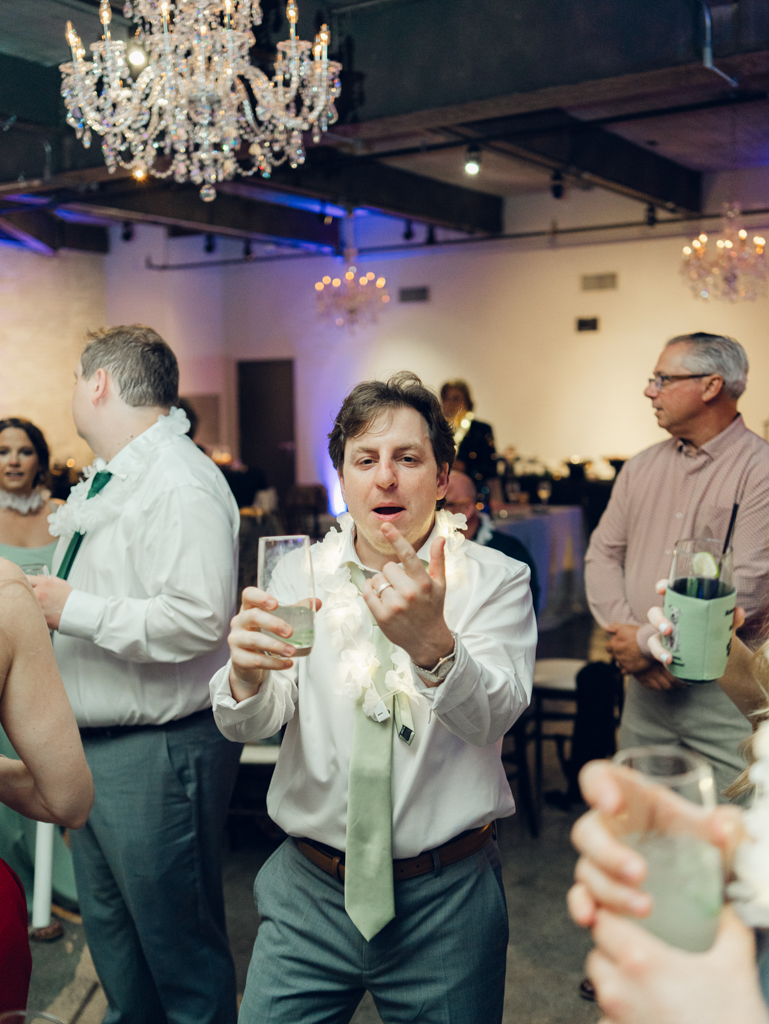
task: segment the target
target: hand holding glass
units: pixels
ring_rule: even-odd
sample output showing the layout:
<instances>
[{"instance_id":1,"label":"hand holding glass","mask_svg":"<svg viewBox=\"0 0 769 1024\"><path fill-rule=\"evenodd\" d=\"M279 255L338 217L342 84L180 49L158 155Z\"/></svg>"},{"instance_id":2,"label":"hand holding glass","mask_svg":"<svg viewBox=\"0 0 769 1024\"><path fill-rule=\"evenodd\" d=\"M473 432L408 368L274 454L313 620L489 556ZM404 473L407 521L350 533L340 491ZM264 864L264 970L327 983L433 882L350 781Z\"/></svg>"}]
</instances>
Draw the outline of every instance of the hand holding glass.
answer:
<instances>
[{"instance_id":1,"label":"hand holding glass","mask_svg":"<svg viewBox=\"0 0 769 1024\"><path fill-rule=\"evenodd\" d=\"M647 863L648 871L641 888L652 897L652 910L648 917L634 920L652 934L676 947L693 952L709 950L716 936L723 899L723 876L720 851L702 838L685 818L672 816L666 828L637 828L618 838L643 856ZM651 746L625 749L615 756L614 763L639 771L649 782L662 785L688 800L710 810L715 807L716 799L712 769L705 760L687 749L671 746Z\"/></svg>"},{"instance_id":2,"label":"hand holding glass","mask_svg":"<svg viewBox=\"0 0 769 1024\"><path fill-rule=\"evenodd\" d=\"M280 604L270 613L286 622L294 630L289 638L279 636L265 629L266 634L294 647L296 658L310 654L314 640L315 597L313 571L310 553L310 538L304 535L260 537L258 548L258 588L276 598ZM300 599L290 604L281 604L275 589L274 579L280 582L282 577L285 581L284 586L289 585L293 592L300 595Z\"/></svg>"}]
</instances>

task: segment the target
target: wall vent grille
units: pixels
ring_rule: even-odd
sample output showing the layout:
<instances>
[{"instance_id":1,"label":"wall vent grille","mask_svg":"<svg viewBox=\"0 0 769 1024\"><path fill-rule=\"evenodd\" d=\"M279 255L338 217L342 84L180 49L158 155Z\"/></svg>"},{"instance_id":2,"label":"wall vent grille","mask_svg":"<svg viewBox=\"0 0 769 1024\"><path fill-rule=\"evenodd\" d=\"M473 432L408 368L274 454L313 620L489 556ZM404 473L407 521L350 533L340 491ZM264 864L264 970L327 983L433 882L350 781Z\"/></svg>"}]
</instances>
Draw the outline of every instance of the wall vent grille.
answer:
<instances>
[{"instance_id":1,"label":"wall vent grille","mask_svg":"<svg viewBox=\"0 0 769 1024\"><path fill-rule=\"evenodd\" d=\"M615 273L603 273L601 274L589 274L581 276L581 290L585 291L604 290L613 290L618 288L618 275Z\"/></svg>"},{"instance_id":2,"label":"wall vent grille","mask_svg":"<svg viewBox=\"0 0 769 1024\"><path fill-rule=\"evenodd\" d=\"M408 302L425 302L429 301L430 295L430 291L429 287L408 287L399 289L399 302L403 303Z\"/></svg>"}]
</instances>

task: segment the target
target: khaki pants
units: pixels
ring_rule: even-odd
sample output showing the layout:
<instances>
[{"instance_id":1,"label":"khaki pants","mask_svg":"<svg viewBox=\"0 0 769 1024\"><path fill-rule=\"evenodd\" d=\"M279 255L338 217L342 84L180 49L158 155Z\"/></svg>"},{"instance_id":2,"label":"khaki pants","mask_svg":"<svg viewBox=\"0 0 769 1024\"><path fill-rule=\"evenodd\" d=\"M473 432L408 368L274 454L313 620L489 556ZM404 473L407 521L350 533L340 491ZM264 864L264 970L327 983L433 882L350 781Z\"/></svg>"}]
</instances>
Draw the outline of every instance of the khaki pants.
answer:
<instances>
[{"instance_id":1,"label":"khaki pants","mask_svg":"<svg viewBox=\"0 0 769 1024\"><path fill-rule=\"evenodd\" d=\"M652 744L681 744L705 757L712 764L719 800L724 800L723 793L747 765L742 745L752 732L752 726L715 682L667 691L652 691L640 684L634 677L629 677L619 736L619 749Z\"/></svg>"}]
</instances>

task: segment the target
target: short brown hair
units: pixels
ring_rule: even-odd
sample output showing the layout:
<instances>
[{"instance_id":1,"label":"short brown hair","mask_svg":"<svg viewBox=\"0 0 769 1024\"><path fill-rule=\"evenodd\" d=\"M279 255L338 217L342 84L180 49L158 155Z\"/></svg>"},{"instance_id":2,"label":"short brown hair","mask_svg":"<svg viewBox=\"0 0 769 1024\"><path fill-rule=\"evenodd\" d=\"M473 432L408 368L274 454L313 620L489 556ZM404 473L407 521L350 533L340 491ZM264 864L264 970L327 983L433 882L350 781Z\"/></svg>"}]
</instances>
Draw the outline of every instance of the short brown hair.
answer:
<instances>
[{"instance_id":1,"label":"short brown hair","mask_svg":"<svg viewBox=\"0 0 769 1024\"><path fill-rule=\"evenodd\" d=\"M108 372L116 386L120 397L127 405L134 407L156 407L169 408L178 402L179 371L177 360L172 350L156 331L146 325L135 324L99 329L88 333L89 343L81 354L82 375L89 380L100 367Z\"/></svg>"},{"instance_id":2,"label":"short brown hair","mask_svg":"<svg viewBox=\"0 0 769 1024\"><path fill-rule=\"evenodd\" d=\"M455 445L452 431L442 412L438 398L432 390L425 386L417 375L409 371L401 371L385 381L367 381L357 385L346 398L335 420L334 426L329 436L329 454L336 470L342 472L346 442L363 434L379 413L386 409L410 407L416 410L426 421L434 457L439 470L447 464L450 471L455 457Z\"/></svg>"},{"instance_id":3,"label":"short brown hair","mask_svg":"<svg viewBox=\"0 0 769 1024\"><path fill-rule=\"evenodd\" d=\"M8 417L0 420L0 433L8 428L20 429L25 432L36 453L38 460L38 469L33 482L33 487L50 484L50 454L47 442L41 430L29 420L19 417Z\"/></svg>"},{"instance_id":4,"label":"short brown hair","mask_svg":"<svg viewBox=\"0 0 769 1024\"><path fill-rule=\"evenodd\" d=\"M474 405L470 393L468 384L462 378L445 382L442 386L440 392L440 396L441 402L445 401L448 391L453 389L461 392L464 399L464 404L467 411L473 411Z\"/></svg>"}]
</instances>

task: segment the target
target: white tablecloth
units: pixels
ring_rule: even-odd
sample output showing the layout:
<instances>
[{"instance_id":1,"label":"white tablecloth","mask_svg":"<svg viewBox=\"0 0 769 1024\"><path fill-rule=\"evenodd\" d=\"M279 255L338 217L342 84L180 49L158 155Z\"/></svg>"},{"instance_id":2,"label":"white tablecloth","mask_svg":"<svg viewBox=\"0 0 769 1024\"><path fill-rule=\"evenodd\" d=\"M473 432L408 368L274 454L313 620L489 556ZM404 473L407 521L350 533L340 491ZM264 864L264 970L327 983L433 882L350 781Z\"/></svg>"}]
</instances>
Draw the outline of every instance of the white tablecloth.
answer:
<instances>
[{"instance_id":1,"label":"white tablecloth","mask_svg":"<svg viewBox=\"0 0 769 1024\"><path fill-rule=\"evenodd\" d=\"M574 616L587 610L584 582L585 539L582 508L578 506L549 506L546 511L534 512L528 507L509 511L506 518L494 517L494 528L499 532L514 537L522 543L530 553L536 566L540 591L538 614L538 626L541 632L552 629Z\"/></svg>"}]
</instances>

